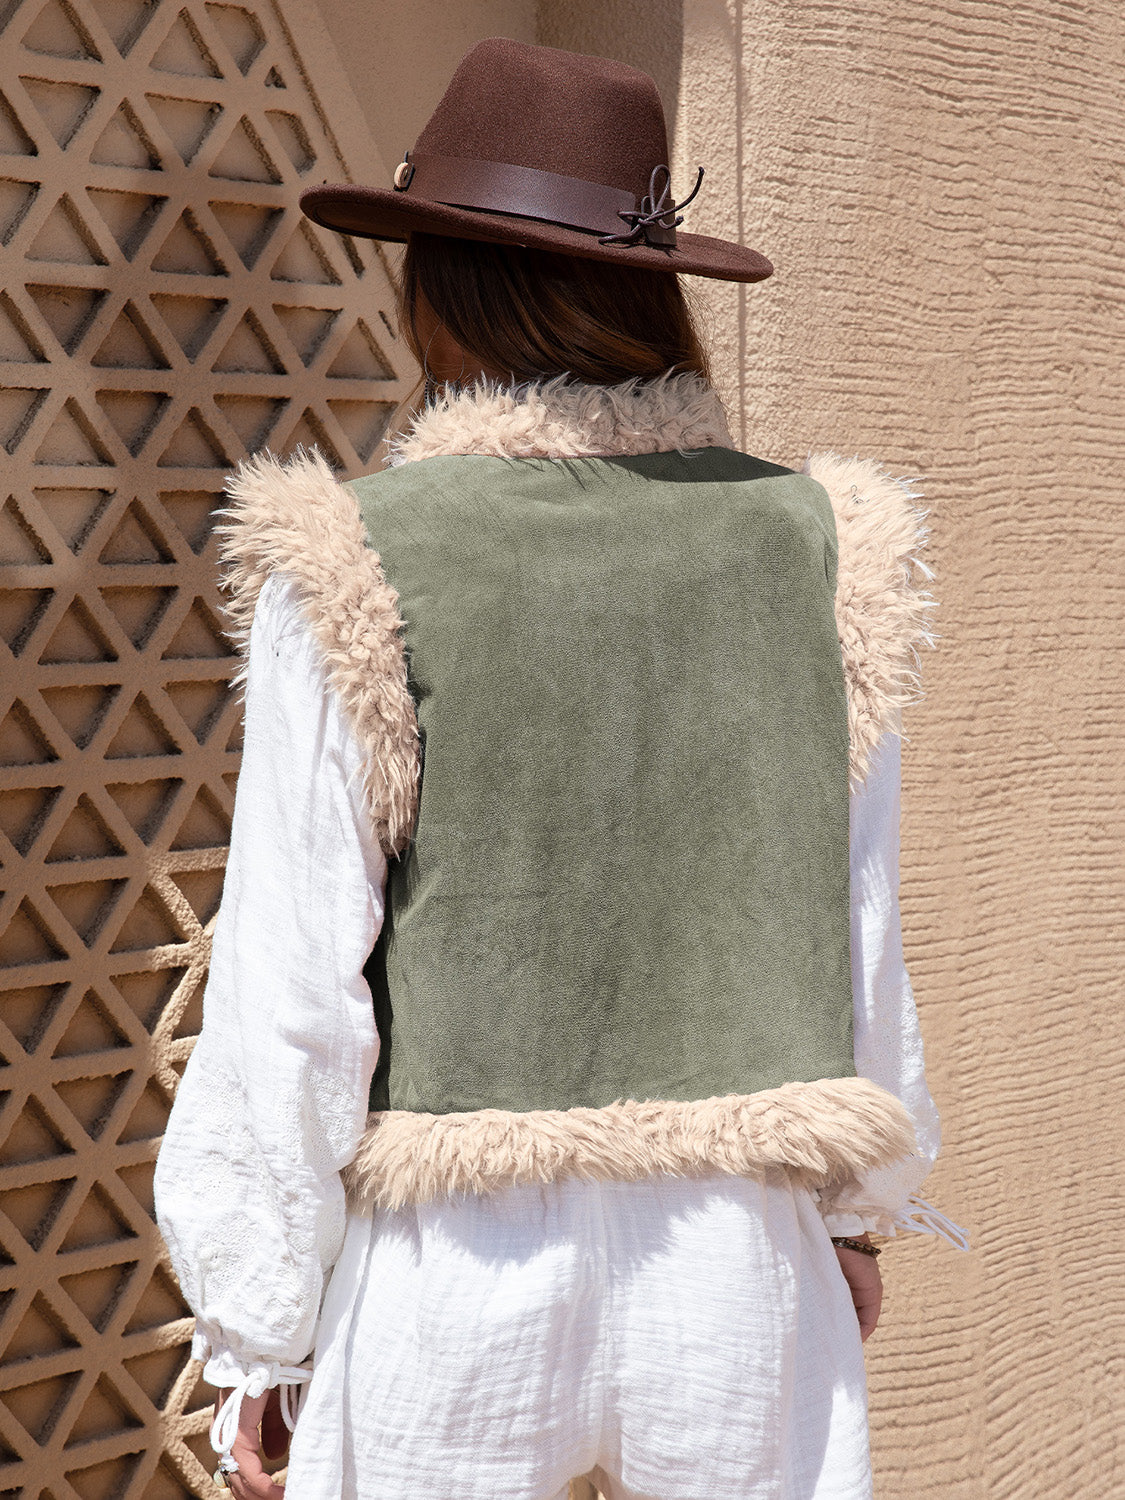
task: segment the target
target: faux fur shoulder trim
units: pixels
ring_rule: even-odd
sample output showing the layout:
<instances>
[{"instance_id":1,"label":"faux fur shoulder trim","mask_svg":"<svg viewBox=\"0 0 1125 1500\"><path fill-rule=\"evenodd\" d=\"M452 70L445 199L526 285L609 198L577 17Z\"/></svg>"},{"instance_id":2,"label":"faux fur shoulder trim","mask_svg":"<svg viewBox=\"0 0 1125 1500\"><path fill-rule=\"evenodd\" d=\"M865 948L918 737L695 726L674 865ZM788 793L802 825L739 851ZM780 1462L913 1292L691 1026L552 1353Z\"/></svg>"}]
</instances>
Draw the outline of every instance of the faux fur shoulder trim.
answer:
<instances>
[{"instance_id":1,"label":"faux fur shoulder trim","mask_svg":"<svg viewBox=\"0 0 1125 1500\"><path fill-rule=\"evenodd\" d=\"M835 608L848 694L851 786L855 789L865 781L875 746L886 731L900 732L902 707L922 697L919 646L933 646L936 638L929 627L929 613L937 604L925 585L935 575L922 556L929 540L928 511L918 506L919 495L912 481L895 478L877 461L826 454L811 455L802 470L826 489L834 510L839 545Z\"/></svg>"},{"instance_id":2,"label":"faux fur shoulder trim","mask_svg":"<svg viewBox=\"0 0 1125 1500\"><path fill-rule=\"evenodd\" d=\"M811 1082L793 1082L749 1095L729 1095L698 1101L618 1101L606 1107L522 1112L492 1109L442 1115L389 1110L372 1116L356 1157L343 1173L350 1206L361 1213L425 1203L456 1193L489 1193L511 1184L548 1183L563 1179L635 1181L660 1172L683 1177L712 1172L760 1176L769 1168L782 1168L809 1187L837 1188L866 1171L917 1152L918 1146L912 1118L899 1099L869 1079L852 1076Z\"/></svg>"},{"instance_id":3,"label":"faux fur shoulder trim","mask_svg":"<svg viewBox=\"0 0 1125 1500\"><path fill-rule=\"evenodd\" d=\"M486 380L442 396L420 411L408 432L388 443L390 466L432 457L466 454L519 458L562 458L633 455L661 451L734 446L720 396L708 382L694 373L678 373L649 380L633 379L610 387L569 381L565 375L512 387Z\"/></svg>"},{"instance_id":4,"label":"faux fur shoulder trim","mask_svg":"<svg viewBox=\"0 0 1125 1500\"><path fill-rule=\"evenodd\" d=\"M267 452L242 463L227 487L229 506L218 513L227 519L216 528L229 598L230 635L244 660L237 680L244 678L251 625L259 591L270 573L282 572L296 581L305 614L324 652L330 681L364 750L367 800L385 853L396 854L408 843L414 824L420 772L420 745L413 701L408 686L397 593L386 581L378 553L369 546L357 504L317 451L302 450L284 463Z\"/></svg>"}]
</instances>

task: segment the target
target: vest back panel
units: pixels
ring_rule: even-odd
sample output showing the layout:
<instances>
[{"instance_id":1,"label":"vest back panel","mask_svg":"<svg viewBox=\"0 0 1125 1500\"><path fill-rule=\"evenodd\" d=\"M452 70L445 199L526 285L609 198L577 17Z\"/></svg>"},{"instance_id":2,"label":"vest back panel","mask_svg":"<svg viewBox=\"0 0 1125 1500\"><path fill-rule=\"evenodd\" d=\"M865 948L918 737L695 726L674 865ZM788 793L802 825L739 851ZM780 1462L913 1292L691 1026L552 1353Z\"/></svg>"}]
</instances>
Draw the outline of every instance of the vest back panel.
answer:
<instances>
[{"instance_id":1,"label":"vest back panel","mask_svg":"<svg viewBox=\"0 0 1125 1500\"><path fill-rule=\"evenodd\" d=\"M415 838L388 877L388 924L368 968L384 1047L371 1106L442 1114L491 1107L523 1111L605 1105L621 1099L689 1100L755 1092L787 1082L854 1075L849 929L848 708L834 607L837 531L826 492L805 477L724 448L608 459L428 458L351 482L369 538L398 594L424 756Z\"/></svg>"}]
</instances>

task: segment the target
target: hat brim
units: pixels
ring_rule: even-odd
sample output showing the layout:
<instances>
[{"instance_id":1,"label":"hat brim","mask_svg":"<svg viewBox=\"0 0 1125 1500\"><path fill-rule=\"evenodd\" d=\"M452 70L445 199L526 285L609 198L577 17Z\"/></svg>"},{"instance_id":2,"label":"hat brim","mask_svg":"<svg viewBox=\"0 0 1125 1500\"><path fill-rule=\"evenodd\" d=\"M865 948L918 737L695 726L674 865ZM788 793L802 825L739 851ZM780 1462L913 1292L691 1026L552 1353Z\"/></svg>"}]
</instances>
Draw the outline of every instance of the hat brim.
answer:
<instances>
[{"instance_id":1,"label":"hat brim","mask_svg":"<svg viewBox=\"0 0 1125 1500\"><path fill-rule=\"evenodd\" d=\"M303 213L322 227L359 237L402 242L413 231L556 251L587 259L739 282L761 281L773 274L772 263L756 251L725 240L678 230L675 247L601 245L597 234L524 217L471 209L408 196L398 191L347 184L324 184L307 187L298 199Z\"/></svg>"}]
</instances>

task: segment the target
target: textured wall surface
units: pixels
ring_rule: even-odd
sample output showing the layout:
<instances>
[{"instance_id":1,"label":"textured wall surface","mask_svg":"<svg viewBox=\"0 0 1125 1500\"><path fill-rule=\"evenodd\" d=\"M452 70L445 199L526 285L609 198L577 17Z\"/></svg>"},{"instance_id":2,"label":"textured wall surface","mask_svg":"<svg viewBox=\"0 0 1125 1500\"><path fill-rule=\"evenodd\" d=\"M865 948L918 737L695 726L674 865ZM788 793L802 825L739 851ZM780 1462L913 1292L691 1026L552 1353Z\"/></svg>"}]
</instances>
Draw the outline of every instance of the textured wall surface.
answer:
<instances>
[{"instance_id":1,"label":"textured wall surface","mask_svg":"<svg viewBox=\"0 0 1125 1500\"><path fill-rule=\"evenodd\" d=\"M1121 1139L1124 835L1121 449L1125 423L1125 274L1120 233L1125 169L1125 23L1118 4L883 0L873 4L687 0L676 153L678 184L704 162L710 188L691 209L693 227L742 237L775 259L777 276L758 287L707 289L724 388L739 408L746 447L788 463L819 447L879 456L900 473L921 476L932 518L938 648L922 659L927 698L909 712L904 760L903 900L906 947L926 1040L928 1077L944 1121L944 1152L922 1192L971 1234L971 1256L917 1235L892 1244L881 1260L886 1290L882 1323L867 1347L879 1500L926 1496L1094 1500L1125 1493Z\"/></svg>"},{"instance_id":2,"label":"textured wall surface","mask_svg":"<svg viewBox=\"0 0 1125 1500\"><path fill-rule=\"evenodd\" d=\"M681 0L538 0L535 38L540 44L590 54L616 58L648 72L655 79L661 94L670 138L674 136L679 101L684 47L684 8Z\"/></svg>"},{"instance_id":3,"label":"textured wall surface","mask_svg":"<svg viewBox=\"0 0 1125 1500\"><path fill-rule=\"evenodd\" d=\"M373 142L387 173L376 159L355 168L356 174L380 185L389 185L389 172L412 144L439 99L462 55L477 41L489 36L504 36L527 41L535 40L535 0L386 0L333 0L320 4L321 18L334 43L345 77L364 112Z\"/></svg>"}]
</instances>

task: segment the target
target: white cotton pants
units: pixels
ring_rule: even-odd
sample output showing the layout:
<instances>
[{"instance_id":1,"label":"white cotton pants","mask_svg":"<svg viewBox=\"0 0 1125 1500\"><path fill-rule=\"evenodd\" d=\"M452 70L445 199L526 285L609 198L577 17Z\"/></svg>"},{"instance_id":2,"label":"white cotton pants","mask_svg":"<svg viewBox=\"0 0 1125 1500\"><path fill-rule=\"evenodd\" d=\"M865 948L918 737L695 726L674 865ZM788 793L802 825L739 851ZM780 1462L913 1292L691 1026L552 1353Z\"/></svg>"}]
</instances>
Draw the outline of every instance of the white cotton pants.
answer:
<instances>
[{"instance_id":1,"label":"white cotton pants","mask_svg":"<svg viewBox=\"0 0 1125 1500\"><path fill-rule=\"evenodd\" d=\"M690 1180L659 1176L634 1183L561 1182L546 1186L513 1186L496 1193L349 1219L345 1245L326 1292L314 1366L292 1444L287 1500L565 1500L569 1480L589 1472L608 1500L871 1500L865 1367L857 1318L834 1247L811 1194L773 1170L764 1182L715 1174Z\"/></svg>"}]
</instances>

